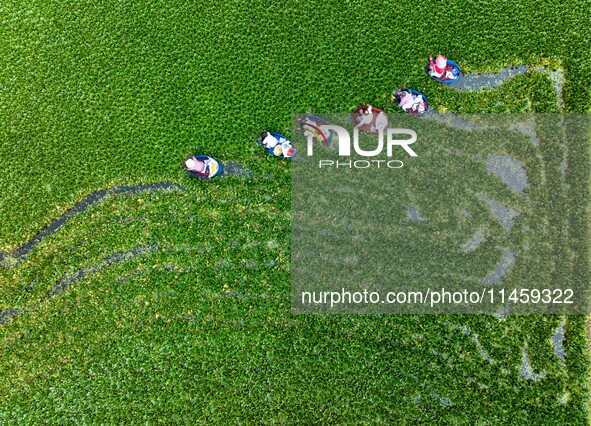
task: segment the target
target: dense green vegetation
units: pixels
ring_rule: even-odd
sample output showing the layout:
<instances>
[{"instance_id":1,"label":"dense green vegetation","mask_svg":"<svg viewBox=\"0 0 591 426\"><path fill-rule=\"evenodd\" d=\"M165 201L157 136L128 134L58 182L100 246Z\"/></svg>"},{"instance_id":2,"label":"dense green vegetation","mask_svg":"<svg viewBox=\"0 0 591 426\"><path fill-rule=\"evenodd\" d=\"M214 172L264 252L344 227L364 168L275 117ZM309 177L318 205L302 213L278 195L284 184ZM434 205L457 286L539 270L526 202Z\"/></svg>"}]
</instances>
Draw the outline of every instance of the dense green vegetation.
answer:
<instances>
[{"instance_id":1,"label":"dense green vegetation","mask_svg":"<svg viewBox=\"0 0 591 426\"><path fill-rule=\"evenodd\" d=\"M90 192L123 184L170 181L184 185L184 190L113 196L67 222L58 232L42 240L21 263L5 261L0 270L0 309L23 312L0 327L0 424L77 423L217 423L588 424L589 363L585 316L567 317L564 364L553 352L550 341L563 317L418 316L292 316L289 295L290 208L289 163L266 156L252 143L263 128L288 134L293 112L344 113L365 102L397 112L387 101L394 87L411 86L425 93L435 109L459 112L555 112L560 110L548 76L532 71L488 92L459 93L430 81L423 71L425 57L443 52L468 71L492 71L511 64L545 65L565 71L565 110L585 113L591 108L590 2L512 2L295 2L286 0L278 3L245 1L203 2L150 1L68 2L7 2L2 5L0 40L0 251L15 249ZM582 283L589 280L588 192L589 188L589 141L576 133L565 146L547 142L532 153L517 151L533 169L532 192L548 252L536 252L537 276ZM230 177L207 182L192 180L181 171L182 159L196 151L239 162L256 174L252 179ZM139 247L154 248L108 265L109 256ZM423 194L435 207L445 200L436 186ZM525 352L538 381L520 376ZM52 297L47 296L58 282L69 282L71 287ZM561 265L560 249L570 250L572 263ZM565 176L560 170L564 154L569 160ZM70 279L82 270L89 272L78 280ZM458 179L472 178L457 168Z\"/></svg>"}]
</instances>

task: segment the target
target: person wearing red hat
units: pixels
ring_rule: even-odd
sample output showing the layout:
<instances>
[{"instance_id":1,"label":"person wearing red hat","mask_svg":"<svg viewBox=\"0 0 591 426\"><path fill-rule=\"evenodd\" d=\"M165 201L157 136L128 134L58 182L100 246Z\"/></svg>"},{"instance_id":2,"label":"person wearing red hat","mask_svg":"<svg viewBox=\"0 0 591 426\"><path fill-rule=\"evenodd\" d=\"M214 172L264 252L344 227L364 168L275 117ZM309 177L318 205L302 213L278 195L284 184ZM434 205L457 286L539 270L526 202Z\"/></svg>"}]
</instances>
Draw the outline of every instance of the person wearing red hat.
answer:
<instances>
[{"instance_id":1,"label":"person wearing red hat","mask_svg":"<svg viewBox=\"0 0 591 426\"><path fill-rule=\"evenodd\" d=\"M429 60L430 67L429 74L433 77L440 79L444 76L447 66L447 59L444 55L439 55L434 62L432 56Z\"/></svg>"}]
</instances>

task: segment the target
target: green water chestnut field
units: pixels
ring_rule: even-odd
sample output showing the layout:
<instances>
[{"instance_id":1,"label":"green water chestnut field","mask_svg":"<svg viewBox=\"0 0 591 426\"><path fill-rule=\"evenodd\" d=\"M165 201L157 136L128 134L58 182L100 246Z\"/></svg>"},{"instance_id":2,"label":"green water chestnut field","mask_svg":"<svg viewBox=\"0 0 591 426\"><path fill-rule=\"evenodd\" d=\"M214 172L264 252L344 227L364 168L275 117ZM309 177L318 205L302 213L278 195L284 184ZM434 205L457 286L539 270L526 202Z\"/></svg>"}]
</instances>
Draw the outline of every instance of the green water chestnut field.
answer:
<instances>
[{"instance_id":1,"label":"green water chestnut field","mask_svg":"<svg viewBox=\"0 0 591 426\"><path fill-rule=\"evenodd\" d=\"M411 86L427 95L433 109L441 113L589 113L591 106L591 2L586 0L555 1L308 1L200 0L5 1L0 9L0 425L49 424L326 424L589 425L589 356L586 316L400 315L293 315L290 309L291 186L289 161L271 157L253 143L263 129L289 135L293 113L343 114L366 102L395 114L400 112L389 100L394 89ZM438 220L437 212L466 201L449 186L492 185L508 204L529 206L528 223L535 231L536 251L522 258L513 280L587 285L589 281L589 137L580 131L562 140L542 139L537 146L510 148L536 173L528 177L528 204L475 166L450 168L450 175L414 190L424 218ZM423 70L427 58L441 53L458 62L466 73L495 72L512 65L528 65L529 71L488 90L456 91L429 79ZM209 181L192 179L181 166L191 153L205 153L225 162L238 162L251 176L231 175ZM56 231L35 240L36 236L94 191L159 182L175 183L168 188L109 194L66 220ZM487 153L503 155L506 147L488 147ZM493 220L492 233L504 232ZM482 206L483 222L491 222ZM29 252L21 247L32 240Z\"/></svg>"}]
</instances>

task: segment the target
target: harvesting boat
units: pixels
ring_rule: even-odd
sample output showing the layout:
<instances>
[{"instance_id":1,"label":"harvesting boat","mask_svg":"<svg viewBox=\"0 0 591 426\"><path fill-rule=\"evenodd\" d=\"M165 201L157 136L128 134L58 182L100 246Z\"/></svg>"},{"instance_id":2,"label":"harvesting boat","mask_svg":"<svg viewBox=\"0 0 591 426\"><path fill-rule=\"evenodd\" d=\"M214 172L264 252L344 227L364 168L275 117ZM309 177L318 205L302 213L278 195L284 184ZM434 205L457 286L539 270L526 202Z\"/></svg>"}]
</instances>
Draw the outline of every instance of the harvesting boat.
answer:
<instances>
[{"instance_id":1,"label":"harvesting boat","mask_svg":"<svg viewBox=\"0 0 591 426\"><path fill-rule=\"evenodd\" d=\"M353 114L352 120L356 128L369 133L378 133L385 130L389 124L387 114L383 111L368 104L357 107Z\"/></svg>"},{"instance_id":2,"label":"harvesting boat","mask_svg":"<svg viewBox=\"0 0 591 426\"><path fill-rule=\"evenodd\" d=\"M295 150L292 145L290 141L284 136L280 134L272 132L263 132L259 138L258 143L262 145L268 152L277 157L282 158L292 158L295 154Z\"/></svg>"},{"instance_id":3,"label":"harvesting boat","mask_svg":"<svg viewBox=\"0 0 591 426\"><path fill-rule=\"evenodd\" d=\"M429 108L429 104L427 98L421 93L415 90L411 89L403 89L395 93L395 97L399 107L400 107L407 113L413 115L421 115L425 113Z\"/></svg>"},{"instance_id":4,"label":"harvesting boat","mask_svg":"<svg viewBox=\"0 0 591 426\"><path fill-rule=\"evenodd\" d=\"M439 55L435 61L431 58L429 60L425 69L426 73L433 79L441 83L449 85L457 81L461 75L461 71L459 65L443 56Z\"/></svg>"},{"instance_id":5,"label":"harvesting boat","mask_svg":"<svg viewBox=\"0 0 591 426\"><path fill-rule=\"evenodd\" d=\"M222 164L213 158L209 156L205 155L200 155L196 156L192 156L185 161L185 166L188 173L195 177L207 179L219 176L223 173L223 168Z\"/></svg>"},{"instance_id":6,"label":"harvesting boat","mask_svg":"<svg viewBox=\"0 0 591 426\"><path fill-rule=\"evenodd\" d=\"M324 145L327 147L331 144L333 133L332 131L325 132L321 127L329 124L322 118L317 116L311 115L307 115L299 120L299 129L304 132L304 136L311 137L313 142L316 142Z\"/></svg>"}]
</instances>

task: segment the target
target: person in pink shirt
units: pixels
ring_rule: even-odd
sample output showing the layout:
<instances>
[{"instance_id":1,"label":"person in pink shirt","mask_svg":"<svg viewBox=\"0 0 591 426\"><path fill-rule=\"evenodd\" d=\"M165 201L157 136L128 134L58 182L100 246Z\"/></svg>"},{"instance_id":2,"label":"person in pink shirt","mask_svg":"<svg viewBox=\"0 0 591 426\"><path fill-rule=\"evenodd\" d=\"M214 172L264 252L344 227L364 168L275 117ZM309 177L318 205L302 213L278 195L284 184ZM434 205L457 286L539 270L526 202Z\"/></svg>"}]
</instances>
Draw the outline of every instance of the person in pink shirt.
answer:
<instances>
[{"instance_id":1,"label":"person in pink shirt","mask_svg":"<svg viewBox=\"0 0 591 426\"><path fill-rule=\"evenodd\" d=\"M212 178L220 174L222 170L220 163L216 160L206 155L201 155L199 156L192 156L185 161L185 166L187 171L194 176L201 178Z\"/></svg>"},{"instance_id":2,"label":"person in pink shirt","mask_svg":"<svg viewBox=\"0 0 591 426\"><path fill-rule=\"evenodd\" d=\"M427 111L428 106L423 96L419 94L416 95L407 90L403 90L398 92L397 92L396 96L398 101L398 106L408 113L413 114L420 115Z\"/></svg>"},{"instance_id":3,"label":"person in pink shirt","mask_svg":"<svg viewBox=\"0 0 591 426\"><path fill-rule=\"evenodd\" d=\"M430 67L429 74L433 77L440 79L444 76L447 66L447 58L442 55L438 55L434 62L433 57L429 58L429 63Z\"/></svg>"}]
</instances>

